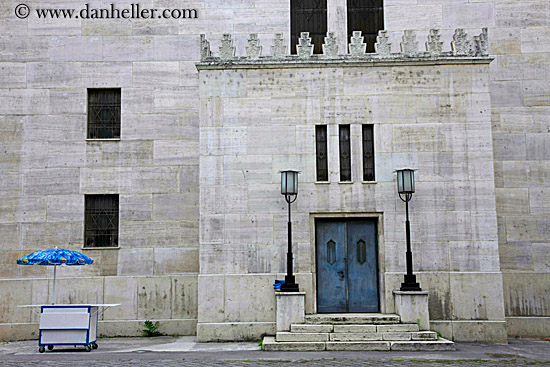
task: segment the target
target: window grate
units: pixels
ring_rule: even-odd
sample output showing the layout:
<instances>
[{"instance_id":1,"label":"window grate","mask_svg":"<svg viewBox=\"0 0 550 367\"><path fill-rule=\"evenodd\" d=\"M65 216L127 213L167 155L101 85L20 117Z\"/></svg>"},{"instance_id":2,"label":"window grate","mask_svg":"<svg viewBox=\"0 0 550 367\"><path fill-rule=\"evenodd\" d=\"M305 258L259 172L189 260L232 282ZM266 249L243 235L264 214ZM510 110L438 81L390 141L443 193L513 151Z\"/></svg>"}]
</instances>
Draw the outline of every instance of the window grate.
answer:
<instances>
[{"instance_id":1,"label":"window grate","mask_svg":"<svg viewBox=\"0 0 550 367\"><path fill-rule=\"evenodd\" d=\"M348 38L352 36L352 31L362 31L362 35L366 38L364 40L367 44L367 51L365 52L371 53L375 52L374 44L376 43L376 38L378 31L384 29L384 25L383 0L347 0Z\"/></svg>"},{"instance_id":2,"label":"window grate","mask_svg":"<svg viewBox=\"0 0 550 367\"><path fill-rule=\"evenodd\" d=\"M88 139L97 139L120 138L120 126L121 104L121 89L88 89Z\"/></svg>"},{"instance_id":3,"label":"window grate","mask_svg":"<svg viewBox=\"0 0 550 367\"><path fill-rule=\"evenodd\" d=\"M296 47L301 32L309 32L314 48L314 54L322 54L322 45L327 32L327 0L291 0L291 54L297 54Z\"/></svg>"},{"instance_id":4,"label":"window grate","mask_svg":"<svg viewBox=\"0 0 550 367\"><path fill-rule=\"evenodd\" d=\"M362 125L363 147L363 181L375 181L375 173L374 150L374 136L373 125L369 124Z\"/></svg>"},{"instance_id":5,"label":"window grate","mask_svg":"<svg viewBox=\"0 0 550 367\"><path fill-rule=\"evenodd\" d=\"M317 177L317 181L328 181L328 166L327 143L327 125L317 125L316 128L315 139L316 137L316 159Z\"/></svg>"},{"instance_id":6,"label":"window grate","mask_svg":"<svg viewBox=\"0 0 550 367\"><path fill-rule=\"evenodd\" d=\"M351 155L350 132L350 125L339 125L339 136L340 158L340 181L351 181Z\"/></svg>"},{"instance_id":7,"label":"window grate","mask_svg":"<svg viewBox=\"0 0 550 367\"><path fill-rule=\"evenodd\" d=\"M118 247L118 242L119 205L119 195L86 195L85 200L85 247Z\"/></svg>"}]
</instances>

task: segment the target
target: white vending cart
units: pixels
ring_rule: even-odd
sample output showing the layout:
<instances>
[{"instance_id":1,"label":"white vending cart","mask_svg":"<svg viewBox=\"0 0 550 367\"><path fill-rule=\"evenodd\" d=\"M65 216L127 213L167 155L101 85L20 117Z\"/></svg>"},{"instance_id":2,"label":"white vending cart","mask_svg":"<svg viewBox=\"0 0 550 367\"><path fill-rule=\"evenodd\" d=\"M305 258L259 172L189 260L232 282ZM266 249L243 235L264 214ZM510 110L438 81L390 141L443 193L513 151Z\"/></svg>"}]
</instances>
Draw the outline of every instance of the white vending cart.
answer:
<instances>
[{"instance_id":1,"label":"white vending cart","mask_svg":"<svg viewBox=\"0 0 550 367\"><path fill-rule=\"evenodd\" d=\"M87 352L98 348L97 341L97 335L98 313L100 308L116 306L120 304L84 304L78 305L70 304L57 304L53 305L27 305L19 307L40 307L39 350L42 354L47 347L50 351L56 346L63 345L67 346L74 345L74 346L81 345L85 346Z\"/></svg>"}]
</instances>

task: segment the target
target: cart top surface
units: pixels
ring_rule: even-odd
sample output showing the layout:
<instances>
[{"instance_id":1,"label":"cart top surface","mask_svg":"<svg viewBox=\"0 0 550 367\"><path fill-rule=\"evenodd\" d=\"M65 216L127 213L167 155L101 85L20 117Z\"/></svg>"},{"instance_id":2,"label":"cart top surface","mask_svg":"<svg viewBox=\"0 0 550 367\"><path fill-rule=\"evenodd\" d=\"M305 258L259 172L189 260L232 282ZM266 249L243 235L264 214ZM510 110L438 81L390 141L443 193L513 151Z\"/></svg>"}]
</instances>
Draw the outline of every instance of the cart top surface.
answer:
<instances>
[{"instance_id":1,"label":"cart top surface","mask_svg":"<svg viewBox=\"0 0 550 367\"><path fill-rule=\"evenodd\" d=\"M23 308L40 307L57 307L61 308L76 307L109 307L120 306L120 304L40 304L36 305L20 305L16 307L20 307Z\"/></svg>"}]
</instances>

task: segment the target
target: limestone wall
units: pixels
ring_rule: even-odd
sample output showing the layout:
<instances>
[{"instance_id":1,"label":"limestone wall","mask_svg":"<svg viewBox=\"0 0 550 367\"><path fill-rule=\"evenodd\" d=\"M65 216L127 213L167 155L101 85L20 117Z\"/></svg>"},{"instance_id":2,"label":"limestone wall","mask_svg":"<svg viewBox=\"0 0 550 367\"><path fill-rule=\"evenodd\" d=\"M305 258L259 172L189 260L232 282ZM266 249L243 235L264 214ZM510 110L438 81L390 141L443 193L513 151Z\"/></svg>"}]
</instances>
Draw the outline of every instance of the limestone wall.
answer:
<instances>
[{"instance_id":1,"label":"limestone wall","mask_svg":"<svg viewBox=\"0 0 550 367\"><path fill-rule=\"evenodd\" d=\"M16 305L47 302L50 296L53 268L40 266L18 267L15 260L35 250L57 246L81 251L84 235L84 194L118 193L120 197L119 250L82 250L96 261L92 266L64 268L58 270L57 302L102 302L123 304L106 312L99 333L107 335L140 335L144 319L161 320L161 333L195 335L197 313L197 277L199 266L199 127L198 76L194 63L199 60L199 33L235 32L244 40L250 32L270 32L288 29L288 1L185 1L147 0L139 2L143 8L197 8L200 16L196 19L156 20L39 19L33 14L23 21L15 16L14 10L19 1L0 1L0 300L0 340L37 337L37 320L29 310L16 309ZM122 91L121 141L86 141L86 88L120 87ZM58 2L30 0L25 3L31 8L64 8L103 7L104 2L72 0ZM116 7L127 7L131 2L114 0Z\"/></svg>"},{"instance_id":2,"label":"limestone wall","mask_svg":"<svg viewBox=\"0 0 550 367\"><path fill-rule=\"evenodd\" d=\"M200 131L201 242L199 288L216 291L199 293L198 337L201 341L250 337L273 332L274 300L271 282L282 277L286 267L286 204L279 190L281 169L301 170L299 195L293 212L293 241L296 254L295 265L299 284L306 292L306 313L316 312L314 219L320 217L375 217L379 219L379 253L381 312L394 312L392 290L399 288L405 266L404 206L397 196L393 170L406 166L418 168L417 191L411 204L413 253L420 282L431 293L430 310L435 328L443 335L456 340L506 341L495 208L488 59L410 57L396 54L384 58L379 55L362 59L300 57L287 59L265 58L257 61L239 58L219 59L208 57L199 66L201 106ZM375 124L376 183L361 181L361 124ZM315 162L315 124L328 124L329 183L316 183ZM350 124L352 136L352 183L339 182L338 124Z\"/></svg>"},{"instance_id":3,"label":"limestone wall","mask_svg":"<svg viewBox=\"0 0 550 367\"><path fill-rule=\"evenodd\" d=\"M59 293L59 302L118 299L127 306L104 316L127 335L137 334L148 309L174 310L164 327L166 332L195 333L198 297L187 301L184 312L173 306L181 296L163 288L180 278L196 295L200 239L221 244L220 228L228 228L231 241L251 248L261 261L241 259L251 271L274 274L285 264L281 252L259 247L269 235L281 243L285 240L284 213L263 217L264 195L279 201L274 172L287 164L283 157L311 151L311 128L295 126L296 147L278 146L261 155L258 148L251 148L251 157L230 157L248 144L241 139L243 131L227 125L221 135L208 130L208 146L199 144L200 105L197 63L200 59L200 33L207 34L213 51L218 51L223 33L232 33L237 53L244 56L249 33L258 33L266 51L277 31L289 42L289 0L144 0L140 5L161 8L198 8L199 19L163 20L109 20L87 19L59 20L17 19L13 13L18 0L0 1L0 278L0 307L0 339L28 338L37 328L30 312L16 309L17 304L45 302L49 295L44 290L53 270L46 267L17 267L14 260L34 250L55 245L78 249L83 245L84 193L120 193L120 250L85 251L97 261L95 266L62 270L60 275L79 288L68 294ZM445 240L454 249L456 235L478 236L478 230L469 229L467 216L459 212L487 208L492 194L485 165L494 157L499 256L509 336L546 336L550 327L548 306L550 202L548 191L550 98L549 61L550 4L545 0L385 0L385 26L396 53L404 29L417 30L419 45L423 46L430 28L438 28L447 46L456 28L463 27L472 37L483 27L489 27L489 53L497 58L491 63L489 83L491 94L493 153L485 145L468 161L479 161L483 168L472 171L484 181L474 188L438 183L428 190L434 198L450 191L453 199L443 201L446 208L458 208L450 219L435 215L425 222L456 223L442 227L453 233ZM388 75L381 81L366 73L369 84L345 83L347 97L336 97L350 69L294 73L303 83L292 88L299 97L318 82L316 72L335 95L330 105L308 105L301 99L277 100L271 122L289 121L299 109L302 119L318 119L316 110L325 111L332 124L358 116L358 112L341 108L360 104L349 88L383 94ZM121 142L86 142L86 91L90 87L122 87L122 133ZM233 189L223 196L215 188L205 187L220 202L229 200L234 212L227 220L219 213L208 215L199 229L199 183L231 184ZM346 49L346 0L328 0L328 26L337 38L340 52ZM256 115L249 113L250 106L246 98L222 106L230 121L247 120L252 122L265 117L264 104L254 105ZM374 208L357 184L351 184L330 210L354 208L357 201L366 208ZM462 131L426 128L421 131L441 138L423 142L432 150L461 140ZM210 171L199 173L199 149L217 154L224 149L222 136L241 142L223 163L211 156L202 161ZM436 155L429 150L422 153L447 168L439 172L456 179L455 172L465 173L466 168L450 153ZM494 267L494 251L465 262L449 259L442 264L417 264L436 269L454 262L458 268ZM449 298L432 299L432 316L446 321L453 311ZM381 127L392 106L370 101L382 111L371 117L379 126L378 136L395 135ZM270 139L261 128L247 127L247 139L269 147ZM244 179L258 180L246 205L240 201ZM230 89L218 89L221 96L238 88L239 73L223 75ZM422 106L408 99L406 111L418 113L419 123L429 122ZM386 145L376 148L399 163L408 158L407 153L391 153ZM54 6L50 0L27 0L31 9ZM415 136L406 125L395 136L422 140L426 135ZM65 0L54 7L81 8L85 1ZM335 195L333 189L323 188L318 195L325 202ZM222 102L211 100L208 113L220 113ZM309 218L298 213L296 225L312 227ZM312 211L328 210L320 205L300 200L298 206L310 205ZM414 205L443 205L441 199L423 203L417 194ZM402 247L402 231L397 229L392 242ZM494 245L493 230L479 230L487 234L490 249ZM470 249L452 250L485 254L483 249L468 245ZM227 271L243 272L236 258ZM288 130L280 127L273 136L283 140ZM133 282L148 283L141 296ZM278 86L262 92L265 99L278 90ZM272 154L282 151L283 162L273 160ZM219 170L227 171L227 181L220 181ZM409 114L401 113L395 118L408 122ZM239 169L243 159L249 167L248 172ZM401 149L409 149L411 143L400 141ZM408 96L396 101L384 100L399 106ZM299 251L305 265L310 255ZM309 238L297 232L300 244ZM451 288L450 275L442 283ZM479 221L492 228L491 219ZM258 81L260 76L252 75L247 80ZM122 7L130 2L113 0ZM99 6L104 2L90 1L91 6ZM403 81L416 76L405 73ZM359 130L352 126L357 142ZM205 249L205 257L216 253ZM102 330L113 336L107 325ZM455 113L444 108L442 114ZM262 259L273 256L275 262Z\"/></svg>"},{"instance_id":4,"label":"limestone wall","mask_svg":"<svg viewBox=\"0 0 550 367\"><path fill-rule=\"evenodd\" d=\"M441 33L448 38L455 27L464 27L470 33L476 33L479 26L489 27L490 53L496 59L491 65L491 96L495 178L500 261L503 277L505 307L509 336L544 337L550 330L550 309L548 304L550 277L550 179L550 42L550 3L545 0L482 0L473 2L464 0L385 0L385 28L395 32L405 29L424 30L435 27L448 30Z\"/></svg>"},{"instance_id":5,"label":"limestone wall","mask_svg":"<svg viewBox=\"0 0 550 367\"><path fill-rule=\"evenodd\" d=\"M543 337L550 331L550 310L548 306L550 275L550 198L549 193L550 157L549 153L550 139L550 45L548 40L550 32L550 2L542 0L384 0L385 26L393 40L395 51L403 30L427 31L432 28L441 29L442 39L449 42L455 28L461 27L471 34L477 34L480 27L488 27L490 43L489 52L496 57L490 68L494 165L498 219L499 250L503 279L508 332L510 336ZM333 0L329 2L329 31L339 35L346 35L345 0ZM340 38L340 48L345 49L345 42ZM421 46L424 41L419 35ZM331 5L336 11L330 12Z\"/></svg>"}]
</instances>

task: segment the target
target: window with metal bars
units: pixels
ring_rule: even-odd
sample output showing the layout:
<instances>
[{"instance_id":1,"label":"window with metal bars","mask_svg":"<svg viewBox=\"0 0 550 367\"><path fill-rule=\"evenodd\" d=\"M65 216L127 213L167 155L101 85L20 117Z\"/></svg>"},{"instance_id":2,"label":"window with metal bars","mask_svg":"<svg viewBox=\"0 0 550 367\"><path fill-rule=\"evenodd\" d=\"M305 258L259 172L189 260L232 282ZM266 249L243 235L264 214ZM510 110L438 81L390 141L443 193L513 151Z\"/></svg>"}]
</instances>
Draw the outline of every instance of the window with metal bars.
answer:
<instances>
[{"instance_id":1,"label":"window with metal bars","mask_svg":"<svg viewBox=\"0 0 550 367\"><path fill-rule=\"evenodd\" d=\"M351 155L350 132L350 125L339 125L339 137L340 159L340 181L351 181Z\"/></svg>"},{"instance_id":2,"label":"window with metal bars","mask_svg":"<svg viewBox=\"0 0 550 367\"><path fill-rule=\"evenodd\" d=\"M85 247L118 247L118 241L119 207L119 195L85 195L85 240L84 238Z\"/></svg>"},{"instance_id":3,"label":"window with metal bars","mask_svg":"<svg viewBox=\"0 0 550 367\"><path fill-rule=\"evenodd\" d=\"M365 124L362 126L363 164L363 181L375 181L375 173L374 150L374 125L369 124Z\"/></svg>"},{"instance_id":4,"label":"window with metal bars","mask_svg":"<svg viewBox=\"0 0 550 367\"><path fill-rule=\"evenodd\" d=\"M90 139L105 139L120 138L121 91L119 87L114 89L88 89L88 130L87 137Z\"/></svg>"},{"instance_id":5,"label":"window with metal bars","mask_svg":"<svg viewBox=\"0 0 550 367\"><path fill-rule=\"evenodd\" d=\"M352 31L362 31L362 35L365 37L363 41L367 43L367 51L365 52L371 53L375 52L374 44L376 43L376 38L378 31L384 29L383 0L347 0L347 12L348 40L352 35Z\"/></svg>"},{"instance_id":6,"label":"window with metal bars","mask_svg":"<svg viewBox=\"0 0 550 367\"><path fill-rule=\"evenodd\" d=\"M317 125L315 133L316 145L316 159L317 177L317 181L328 181L328 167L327 144L327 125Z\"/></svg>"},{"instance_id":7,"label":"window with metal bars","mask_svg":"<svg viewBox=\"0 0 550 367\"><path fill-rule=\"evenodd\" d=\"M327 32L327 0L290 0L291 10L291 53L296 54L296 47L301 32L309 32L314 48L314 54L322 54L322 45Z\"/></svg>"}]
</instances>

